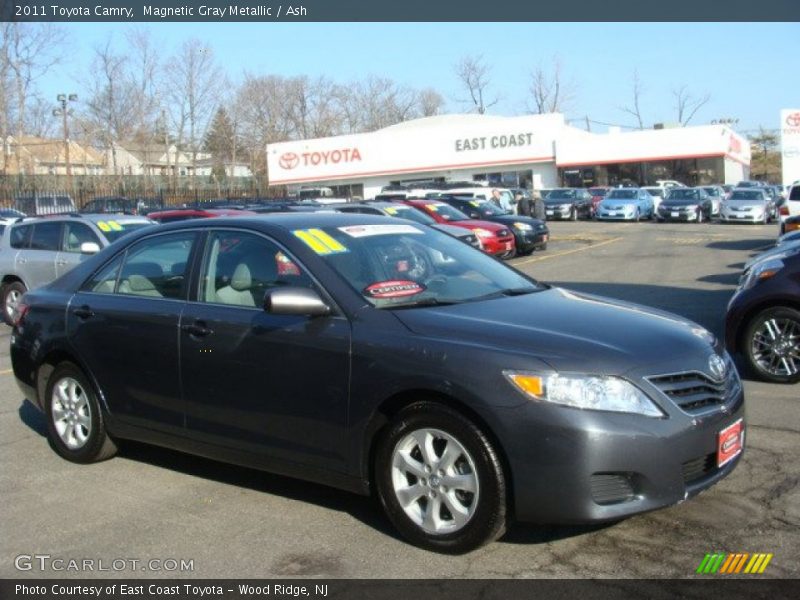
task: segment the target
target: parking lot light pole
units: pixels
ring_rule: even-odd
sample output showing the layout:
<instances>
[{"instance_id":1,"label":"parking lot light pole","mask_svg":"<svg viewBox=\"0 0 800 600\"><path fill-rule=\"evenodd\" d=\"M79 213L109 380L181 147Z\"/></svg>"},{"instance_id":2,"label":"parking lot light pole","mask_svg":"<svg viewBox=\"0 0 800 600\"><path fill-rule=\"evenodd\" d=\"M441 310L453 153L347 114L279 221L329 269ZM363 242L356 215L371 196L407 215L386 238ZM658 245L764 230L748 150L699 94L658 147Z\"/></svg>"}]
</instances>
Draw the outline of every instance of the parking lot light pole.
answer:
<instances>
[{"instance_id":1,"label":"parking lot light pole","mask_svg":"<svg viewBox=\"0 0 800 600\"><path fill-rule=\"evenodd\" d=\"M68 181L68 189L72 192L72 173L70 157L70 146L67 116L72 114L72 111L67 108L68 102L76 102L79 97L75 94L57 94L57 101L61 107L53 110L53 116L63 116L63 130L65 154L66 170Z\"/></svg>"}]
</instances>

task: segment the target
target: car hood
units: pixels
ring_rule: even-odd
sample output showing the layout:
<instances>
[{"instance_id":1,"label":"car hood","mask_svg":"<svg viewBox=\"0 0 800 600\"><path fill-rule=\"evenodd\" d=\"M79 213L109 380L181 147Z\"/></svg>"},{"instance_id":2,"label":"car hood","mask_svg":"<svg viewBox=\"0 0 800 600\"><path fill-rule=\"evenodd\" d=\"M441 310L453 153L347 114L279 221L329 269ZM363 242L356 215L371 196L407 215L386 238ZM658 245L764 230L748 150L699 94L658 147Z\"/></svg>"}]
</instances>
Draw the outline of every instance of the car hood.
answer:
<instances>
[{"instance_id":1,"label":"car hood","mask_svg":"<svg viewBox=\"0 0 800 600\"><path fill-rule=\"evenodd\" d=\"M727 200L723 206L726 207L734 207L738 208L753 207L757 207L762 208L766 206L766 202L762 200Z\"/></svg>"},{"instance_id":2,"label":"car hood","mask_svg":"<svg viewBox=\"0 0 800 600\"><path fill-rule=\"evenodd\" d=\"M475 234L472 231L466 228L462 227L458 227L453 225L449 225L441 223L431 223L431 227L455 237L461 238L471 236Z\"/></svg>"},{"instance_id":3,"label":"car hood","mask_svg":"<svg viewBox=\"0 0 800 600\"><path fill-rule=\"evenodd\" d=\"M496 223L504 224L510 227L515 223L527 223L535 229L545 227L545 223L538 219L520 215L498 215L491 218L492 221Z\"/></svg>"},{"instance_id":4,"label":"car hood","mask_svg":"<svg viewBox=\"0 0 800 600\"><path fill-rule=\"evenodd\" d=\"M557 288L550 288L537 293L445 306L395 311L397 318L413 332L423 336L522 354L541 360L557 370L623 375L631 371L652 375L703 367L713 351L714 337L700 326L679 316L634 304Z\"/></svg>"},{"instance_id":5,"label":"car hood","mask_svg":"<svg viewBox=\"0 0 800 600\"><path fill-rule=\"evenodd\" d=\"M667 208L673 206L677 207L690 206L695 206L701 204L703 200L695 199L675 199L671 200L667 199L668 200L662 200L661 206Z\"/></svg>"},{"instance_id":6,"label":"car hood","mask_svg":"<svg viewBox=\"0 0 800 600\"><path fill-rule=\"evenodd\" d=\"M613 207L622 206L634 206L638 204L637 200L633 199L608 199L606 198L600 203L599 207L605 209Z\"/></svg>"},{"instance_id":7,"label":"car hood","mask_svg":"<svg viewBox=\"0 0 800 600\"><path fill-rule=\"evenodd\" d=\"M481 228L495 233L508 228L503 224L485 220L467 219L468 220L452 221L448 221L447 223L454 226L466 227L473 230L477 228Z\"/></svg>"}]
</instances>

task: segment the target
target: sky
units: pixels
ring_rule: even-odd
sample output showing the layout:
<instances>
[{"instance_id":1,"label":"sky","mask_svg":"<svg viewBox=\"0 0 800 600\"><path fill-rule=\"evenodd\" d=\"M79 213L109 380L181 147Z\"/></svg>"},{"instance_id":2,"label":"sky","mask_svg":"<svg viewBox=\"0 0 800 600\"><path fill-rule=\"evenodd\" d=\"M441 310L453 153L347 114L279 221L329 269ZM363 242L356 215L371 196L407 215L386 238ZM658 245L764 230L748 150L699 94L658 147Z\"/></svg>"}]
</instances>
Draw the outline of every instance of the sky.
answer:
<instances>
[{"instance_id":1,"label":"sky","mask_svg":"<svg viewBox=\"0 0 800 600\"><path fill-rule=\"evenodd\" d=\"M574 99L564 113L578 125L585 126L584 118L623 126L636 124L620 107L631 105L633 72L637 69L644 88L641 101L645 124L676 121L673 90L683 85L696 98L709 93L712 99L698 111L691 124L698 125L725 118L740 119L735 130L745 133L779 128L779 109L800 107L800 80L797 76L797 60L800 55L800 23L275 23L169 23L137 24L65 23L69 38L61 66L37 83L47 98L62 92L81 94L81 81L86 81L94 47L111 39L123 40L124 31L132 27L149 29L167 58L185 39L198 38L210 43L220 64L236 83L245 73L262 74L325 76L341 83L375 75L388 77L401 84L418 88L433 87L445 97L447 112L469 112L469 108L453 67L463 55L480 55L491 68L489 95L499 101L487 111L499 115L518 115L529 111L530 72L539 65L549 68L555 56L561 61L564 79L574 84ZM606 131L606 126L592 123L592 131Z\"/></svg>"}]
</instances>

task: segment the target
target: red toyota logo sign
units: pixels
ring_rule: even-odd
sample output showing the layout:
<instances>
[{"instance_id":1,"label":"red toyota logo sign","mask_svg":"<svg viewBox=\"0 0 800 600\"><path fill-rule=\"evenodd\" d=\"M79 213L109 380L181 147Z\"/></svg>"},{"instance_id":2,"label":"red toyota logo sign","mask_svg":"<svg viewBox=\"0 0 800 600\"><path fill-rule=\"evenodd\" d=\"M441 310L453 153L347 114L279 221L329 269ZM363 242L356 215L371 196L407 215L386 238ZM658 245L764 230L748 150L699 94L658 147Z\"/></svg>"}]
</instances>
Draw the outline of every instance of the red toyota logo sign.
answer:
<instances>
[{"instance_id":1,"label":"red toyota logo sign","mask_svg":"<svg viewBox=\"0 0 800 600\"><path fill-rule=\"evenodd\" d=\"M279 157L279 165L284 169L290 170L295 168L299 163L300 157L296 153L292 152L286 152Z\"/></svg>"},{"instance_id":2,"label":"red toyota logo sign","mask_svg":"<svg viewBox=\"0 0 800 600\"><path fill-rule=\"evenodd\" d=\"M786 118L786 124L791 127L800 127L800 112L790 113Z\"/></svg>"}]
</instances>

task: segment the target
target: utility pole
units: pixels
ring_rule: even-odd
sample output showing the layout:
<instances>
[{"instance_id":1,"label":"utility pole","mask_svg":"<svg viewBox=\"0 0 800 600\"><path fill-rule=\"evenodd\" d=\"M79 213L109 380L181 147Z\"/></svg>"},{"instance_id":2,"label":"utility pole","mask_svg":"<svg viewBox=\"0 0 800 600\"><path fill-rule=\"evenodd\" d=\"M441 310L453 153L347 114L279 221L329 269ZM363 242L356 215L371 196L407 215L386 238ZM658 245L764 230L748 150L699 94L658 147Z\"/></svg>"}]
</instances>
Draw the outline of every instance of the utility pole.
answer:
<instances>
[{"instance_id":1,"label":"utility pole","mask_svg":"<svg viewBox=\"0 0 800 600\"><path fill-rule=\"evenodd\" d=\"M72 110L68 110L67 106L69 102L76 102L79 97L75 94L57 94L57 101L61 107L53 110L53 116L63 116L63 130L66 166L66 172L68 180L68 185L69 193L72 193L72 171L70 157L70 146L68 124L67 116L72 114Z\"/></svg>"}]
</instances>

